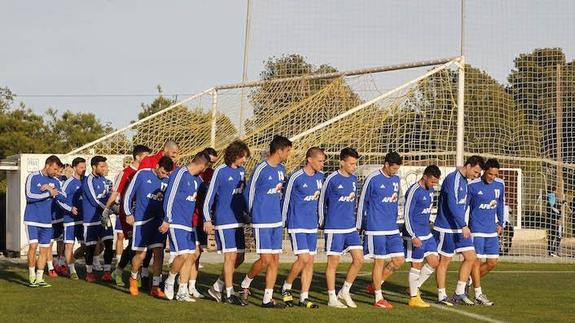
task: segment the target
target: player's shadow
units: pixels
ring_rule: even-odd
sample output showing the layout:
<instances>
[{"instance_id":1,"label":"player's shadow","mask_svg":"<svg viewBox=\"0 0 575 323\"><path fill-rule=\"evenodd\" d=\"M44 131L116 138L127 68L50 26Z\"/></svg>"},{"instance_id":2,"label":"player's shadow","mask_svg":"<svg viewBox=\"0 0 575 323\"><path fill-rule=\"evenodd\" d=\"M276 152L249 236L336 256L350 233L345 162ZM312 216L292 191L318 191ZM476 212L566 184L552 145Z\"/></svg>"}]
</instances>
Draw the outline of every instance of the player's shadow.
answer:
<instances>
[{"instance_id":1,"label":"player's shadow","mask_svg":"<svg viewBox=\"0 0 575 323\"><path fill-rule=\"evenodd\" d=\"M26 266L20 265L7 265L1 264L0 267L0 280L7 281L5 282L21 285L25 287L31 288L33 288L29 286L29 282L26 279L26 278L14 271L9 269L11 269L18 268L19 270L25 267Z\"/></svg>"}]
</instances>

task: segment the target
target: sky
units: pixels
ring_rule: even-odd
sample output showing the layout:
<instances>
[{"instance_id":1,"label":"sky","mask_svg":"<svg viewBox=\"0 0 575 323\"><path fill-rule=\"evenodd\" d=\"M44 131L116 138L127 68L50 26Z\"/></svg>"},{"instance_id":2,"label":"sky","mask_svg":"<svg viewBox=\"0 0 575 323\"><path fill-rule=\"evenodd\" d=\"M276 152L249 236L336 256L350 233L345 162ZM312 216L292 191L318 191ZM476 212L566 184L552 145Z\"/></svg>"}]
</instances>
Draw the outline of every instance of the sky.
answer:
<instances>
[{"instance_id":1,"label":"sky","mask_svg":"<svg viewBox=\"0 0 575 323\"><path fill-rule=\"evenodd\" d=\"M141 1L131 0L87 1L28 1L0 0L0 31L3 41L0 51L0 86L9 88L33 111L43 113L48 109L94 112L99 119L116 127L124 126L137 117L141 103L150 103L157 94L156 86L160 85L166 94L177 94L181 98L219 84L238 82L242 78L246 0L180 1ZM460 0L359 0L355 1L315 0L253 0L248 62L248 79L256 79L262 68L262 62L271 56L298 52L315 64L329 63L341 70L368 67L455 56L460 54ZM467 62L486 70L499 81L504 83L516 56L539 47L562 47L569 61L575 59L575 2L566 0L543 1L539 0L467 0L465 6L465 52Z\"/></svg>"}]
</instances>

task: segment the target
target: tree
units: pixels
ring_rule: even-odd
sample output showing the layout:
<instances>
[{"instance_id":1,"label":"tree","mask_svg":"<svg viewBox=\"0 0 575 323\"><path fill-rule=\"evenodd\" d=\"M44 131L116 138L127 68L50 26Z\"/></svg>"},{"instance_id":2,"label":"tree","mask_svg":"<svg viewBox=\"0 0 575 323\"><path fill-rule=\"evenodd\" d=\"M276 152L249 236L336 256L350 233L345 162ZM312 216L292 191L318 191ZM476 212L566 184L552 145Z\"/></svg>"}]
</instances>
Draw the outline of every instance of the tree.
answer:
<instances>
[{"instance_id":1,"label":"tree","mask_svg":"<svg viewBox=\"0 0 575 323\"><path fill-rule=\"evenodd\" d=\"M150 104L146 104L142 103L141 106L142 110L138 114L138 121L144 118L162 110L176 103L176 99L170 99L164 96L162 89L160 85L157 85L158 95Z\"/></svg>"}]
</instances>

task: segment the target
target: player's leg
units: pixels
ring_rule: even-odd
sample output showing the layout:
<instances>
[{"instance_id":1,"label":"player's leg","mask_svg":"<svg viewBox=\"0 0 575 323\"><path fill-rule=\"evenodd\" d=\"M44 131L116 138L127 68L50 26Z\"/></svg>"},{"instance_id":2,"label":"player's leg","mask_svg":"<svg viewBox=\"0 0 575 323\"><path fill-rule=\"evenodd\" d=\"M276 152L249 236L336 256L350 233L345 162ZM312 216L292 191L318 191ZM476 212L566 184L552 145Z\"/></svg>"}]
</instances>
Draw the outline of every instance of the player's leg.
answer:
<instances>
[{"instance_id":1,"label":"player's leg","mask_svg":"<svg viewBox=\"0 0 575 323\"><path fill-rule=\"evenodd\" d=\"M49 277L54 278L58 276L55 270L54 265L54 261L53 246L54 242L53 239L50 243L50 247L49 245L50 250L49 255L48 253L46 263L47 265L48 273L47 273ZM57 254L56 257L57 259Z\"/></svg>"},{"instance_id":2,"label":"player's leg","mask_svg":"<svg viewBox=\"0 0 575 323\"><path fill-rule=\"evenodd\" d=\"M130 238L127 245L123 250L120 258L112 275L115 282L117 286L121 287L125 286L125 284L122 277L125 267L130 263L133 256L132 246L132 242Z\"/></svg>"},{"instance_id":3,"label":"player's leg","mask_svg":"<svg viewBox=\"0 0 575 323\"><path fill-rule=\"evenodd\" d=\"M325 233L325 249L327 257L327 262L325 272L325 276L328 293L328 306L339 308L347 308L347 306L340 302L337 297L336 290L336 271L340 261L340 258L344 249L344 238L343 234L329 233Z\"/></svg>"},{"instance_id":4,"label":"player's leg","mask_svg":"<svg viewBox=\"0 0 575 323\"><path fill-rule=\"evenodd\" d=\"M282 287L282 296L284 303L288 306L293 306L293 297L291 293L291 290L293 282L300 274L310 261L311 257L310 252L307 241L307 233L290 233L290 240L292 247L293 254L297 257L295 262L293 263L287 276ZM303 283L303 277L302 279L302 285Z\"/></svg>"},{"instance_id":5,"label":"player's leg","mask_svg":"<svg viewBox=\"0 0 575 323\"><path fill-rule=\"evenodd\" d=\"M400 234L393 235L386 235L381 237L382 241L378 245L386 247L378 251L385 257L390 257L391 261L388 262L383 269L381 280L381 285L383 285L386 280L393 275L395 271L399 270L405 261L403 243ZM387 301L381 302L387 309L393 306L388 302ZM383 296L381 300L385 300Z\"/></svg>"},{"instance_id":6,"label":"player's leg","mask_svg":"<svg viewBox=\"0 0 575 323\"><path fill-rule=\"evenodd\" d=\"M137 247L137 250L134 250L134 254L132 258L131 268L131 272L129 282L129 290L132 296L136 296L139 294L138 283L138 273L143 261L146 256L147 251L145 247Z\"/></svg>"},{"instance_id":7,"label":"player's leg","mask_svg":"<svg viewBox=\"0 0 575 323\"><path fill-rule=\"evenodd\" d=\"M152 247L153 253L153 264L152 268L153 272L152 283L151 295L158 298L163 298L166 296L160 288L162 269L164 248L161 246L154 245L150 247ZM187 285L187 278L186 281ZM189 274L188 277L189 280Z\"/></svg>"},{"instance_id":8,"label":"player's leg","mask_svg":"<svg viewBox=\"0 0 575 323\"><path fill-rule=\"evenodd\" d=\"M455 233L453 236L455 248L455 252L459 253L463 256L463 260L460 265L455 293L453 299L455 303L460 303L466 305L476 305L466 294L466 287L473 267L477 258L472 238L464 238L462 233Z\"/></svg>"},{"instance_id":9,"label":"player's leg","mask_svg":"<svg viewBox=\"0 0 575 323\"><path fill-rule=\"evenodd\" d=\"M246 294L249 294L249 290L251 283L256 276L264 269L268 266L272 259L271 255L269 252L271 244L271 236L268 228L253 228L255 242L256 248L256 252L260 255L259 259L254 262L251 267L249 271L244 278L241 284L243 291L243 296L244 300L247 300Z\"/></svg>"},{"instance_id":10,"label":"player's leg","mask_svg":"<svg viewBox=\"0 0 575 323\"><path fill-rule=\"evenodd\" d=\"M52 241L51 240L53 233L52 228L38 228L38 237L39 255L36 266L36 275L35 284L40 287L49 287L50 285L45 282L43 278L43 275L47 260L48 256L51 254L51 250L50 246Z\"/></svg>"},{"instance_id":11,"label":"player's leg","mask_svg":"<svg viewBox=\"0 0 575 323\"><path fill-rule=\"evenodd\" d=\"M309 256L301 273L301 289L299 305L308 308L318 308L319 306L313 302L309 301L309 292L313 276L314 267L314 257L317 252L317 233L306 233L307 241L307 246L309 250Z\"/></svg>"},{"instance_id":12,"label":"player's leg","mask_svg":"<svg viewBox=\"0 0 575 323\"><path fill-rule=\"evenodd\" d=\"M104 248L104 256L103 254L104 262L104 272L100 280L107 282L112 281L111 268L112 261L114 256L113 244L114 235L112 227L106 228L99 226L100 236L100 240Z\"/></svg>"},{"instance_id":13,"label":"player's leg","mask_svg":"<svg viewBox=\"0 0 575 323\"><path fill-rule=\"evenodd\" d=\"M64 252L65 262L69 272L69 277L73 279L78 279L77 273L76 273L73 255L73 249L75 241L75 224L71 223L70 225L65 225L64 228L63 238L64 246Z\"/></svg>"},{"instance_id":14,"label":"player's leg","mask_svg":"<svg viewBox=\"0 0 575 323\"><path fill-rule=\"evenodd\" d=\"M26 231L28 238L28 247L27 260L29 272L29 283L32 287L34 285L36 274L36 263L37 261L36 252L38 249L38 227L28 225L24 225L26 226Z\"/></svg>"},{"instance_id":15,"label":"player's leg","mask_svg":"<svg viewBox=\"0 0 575 323\"><path fill-rule=\"evenodd\" d=\"M84 234L86 250L85 254L86 272L86 282L96 282L96 277L94 273L94 260L98 242L98 229L99 225L84 225Z\"/></svg>"},{"instance_id":16,"label":"player's leg","mask_svg":"<svg viewBox=\"0 0 575 323\"><path fill-rule=\"evenodd\" d=\"M198 241L196 245L196 249L194 253L196 261L194 263L190 271L190 275L188 283L188 288L190 295L195 298L203 298L203 295L199 293L199 292L196 288L197 276L198 278L199 270L199 260L201 256L202 250L202 248Z\"/></svg>"},{"instance_id":17,"label":"player's leg","mask_svg":"<svg viewBox=\"0 0 575 323\"><path fill-rule=\"evenodd\" d=\"M474 271L473 281L475 294L475 303L486 306L491 306L495 304L483 293L481 285L481 278L488 274L492 270L494 269L497 263L499 255L499 237L486 237L484 240L484 248L481 250L483 251L481 257L487 260L480 264L479 255L477 260L473 269ZM474 241L475 244L475 238Z\"/></svg>"},{"instance_id":18,"label":"player's leg","mask_svg":"<svg viewBox=\"0 0 575 323\"><path fill-rule=\"evenodd\" d=\"M351 297L350 292L351 287L356 278L360 271L364 261L363 247L358 232L354 230L354 232L344 234L344 250L348 250L352 257L352 261L348 269L345 281L343 285L338 294L338 299L343 302L347 306L352 308L356 308L357 306Z\"/></svg>"},{"instance_id":19,"label":"player's leg","mask_svg":"<svg viewBox=\"0 0 575 323\"><path fill-rule=\"evenodd\" d=\"M114 232L116 236L115 255L116 261L117 259L116 265L120 262L121 257L123 253L124 247L124 240L125 238L122 230L122 226L120 218L120 215L116 215L116 218L114 226Z\"/></svg>"},{"instance_id":20,"label":"player's leg","mask_svg":"<svg viewBox=\"0 0 575 323\"><path fill-rule=\"evenodd\" d=\"M434 237L437 243L437 251L439 254L439 263L436 269L436 281L438 293L438 303L446 306L453 305L448 300L446 289L446 280L448 267L450 263L454 253L454 244L452 234L443 232L433 231Z\"/></svg>"}]
</instances>

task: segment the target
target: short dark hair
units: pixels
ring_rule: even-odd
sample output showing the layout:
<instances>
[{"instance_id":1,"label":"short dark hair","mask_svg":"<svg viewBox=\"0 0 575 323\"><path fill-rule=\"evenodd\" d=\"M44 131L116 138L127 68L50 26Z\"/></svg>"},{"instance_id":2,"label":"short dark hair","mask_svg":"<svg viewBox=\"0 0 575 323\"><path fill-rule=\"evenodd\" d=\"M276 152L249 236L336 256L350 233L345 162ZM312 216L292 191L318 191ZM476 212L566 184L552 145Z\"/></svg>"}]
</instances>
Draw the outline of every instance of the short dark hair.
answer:
<instances>
[{"instance_id":1,"label":"short dark hair","mask_svg":"<svg viewBox=\"0 0 575 323\"><path fill-rule=\"evenodd\" d=\"M324 155L324 157L326 156L325 152L322 148L316 147L312 147L307 150L305 158L307 158L306 159L314 156L318 154L320 154Z\"/></svg>"},{"instance_id":2,"label":"short dark hair","mask_svg":"<svg viewBox=\"0 0 575 323\"><path fill-rule=\"evenodd\" d=\"M77 165L81 163L85 163L87 161L83 158L81 157L77 157L72 160L72 167L76 167Z\"/></svg>"},{"instance_id":3,"label":"short dark hair","mask_svg":"<svg viewBox=\"0 0 575 323\"><path fill-rule=\"evenodd\" d=\"M209 156L213 156L218 157L217 152L214 148L210 147L208 147L203 150L204 154L205 153Z\"/></svg>"},{"instance_id":4,"label":"short dark hair","mask_svg":"<svg viewBox=\"0 0 575 323\"><path fill-rule=\"evenodd\" d=\"M224 163L229 166L237 159L243 157L250 157L250 152L249 147L244 142L239 140L235 140L226 147L224 151Z\"/></svg>"},{"instance_id":5,"label":"short dark hair","mask_svg":"<svg viewBox=\"0 0 575 323\"><path fill-rule=\"evenodd\" d=\"M359 159L359 155L357 151L354 149L350 147L345 147L347 148L343 148L340 153L340 160L344 160L348 157L352 157L356 159Z\"/></svg>"},{"instance_id":6,"label":"short dark hair","mask_svg":"<svg viewBox=\"0 0 575 323\"><path fill-rule=\"evenodd\" d=\"M173 161L170 157L166 156L162 156L158 162L158 167L164 168L164 170L168 171L172 171L174 166L174 162Z\"/></svg>"},{"instance_id":7,"label":"short dark hair","mask_svg":"<svg viewBox=\"0 0 575 323\"><path fill-rule=\"evenodd\" d=\"M388 163L390 165L394 165L392 164L398 165L402 165L402 158L399 153L395 152L396 151L391 151L386 154L384 159L384 163Z\"/></svg>"},{"instance_id":8,"label":"short dark hair","mask_svg":"<svg viewBox=\"0 0 575 323\"><path fill-rule=\"evenodd\" d=\"M90 163L92 167L96 166L101 162L106 162L107 160L107 158L103 156L97 155L93 157L92 156Z\"/></svg>"},{"instance_id":9,"label":"short dark hair","mask_svg":"<svg viewBox=\"0 0 575 323\"><path fill-rule=\"evenodd\" d=\"M288 147L292 147L292 142L287 138L283 136L277 135L275 135L270 144L270 154L274 154L277 150L283 149Z\"/></svg>"},{"instance_id":10,"label":"short dark hair","mask_svg":"<svg viewBox=\"0 0 575 323\"><path fill-rule=\"evenodd\" d=\"M151 153L152 151L150 148L144 145L135 145L133 148L132 153L133 159L136 159L136 156L138 156L144 153Z\"/></svg>"},{"instance_id":11,"label":"short dark hair","mask_svg":"<svg viewBox=\"0 0 575 323\"><path fill-rule=\"evenodd\" d=\"M478 155L473 155L467 159L464 165L464 166L469 165L473 167L479 165L481 169L483 169L485 164L485 162L484 158Z\"/></svg>"},{"instance_id":12,"label":"short dark hair","mask_svg":"<svg viewBox=\"0 0 575 323\"><path fill-rule=\"evenodd\" d=\"M45 161L45 165L50 165L57 164L60 168L62 164L62 163L60 159L55 155L50 155Z\"/></svg>"},{"instance_id":13,"label":"short dark hair","mask_svg":"<svg viewBox=\"0 0 575 323\"><path fill-rule=\"evenodd\" d=\"M196 164L208 164L206 163L210 162L210 156L204 151L202 151L193 156L191 163Z\"/></svg>"},{"instance_id":14,"label":"short dark hair","mask_svg":"<svg viewBox=\"0 0 575 323\"><path fill-rule=\"evenodd\" d=\"M495 168L499 169L500 167L500 165L496 158L489 158L485 163L483 169L486 171L490 169L491 168Z\"/></svg>"},{"instance_id":15,"label":"short dark hair","mask_svg":"<svg viewBox=\"0 0 575 323\"><path fill-rule=\"evenodd\" d=\"M441 177L441 172L438 166L436 165L428 165L424 170L423 175L426 176L430 176L434 177L438 179Z\"/></svg>"}]
</instances>

